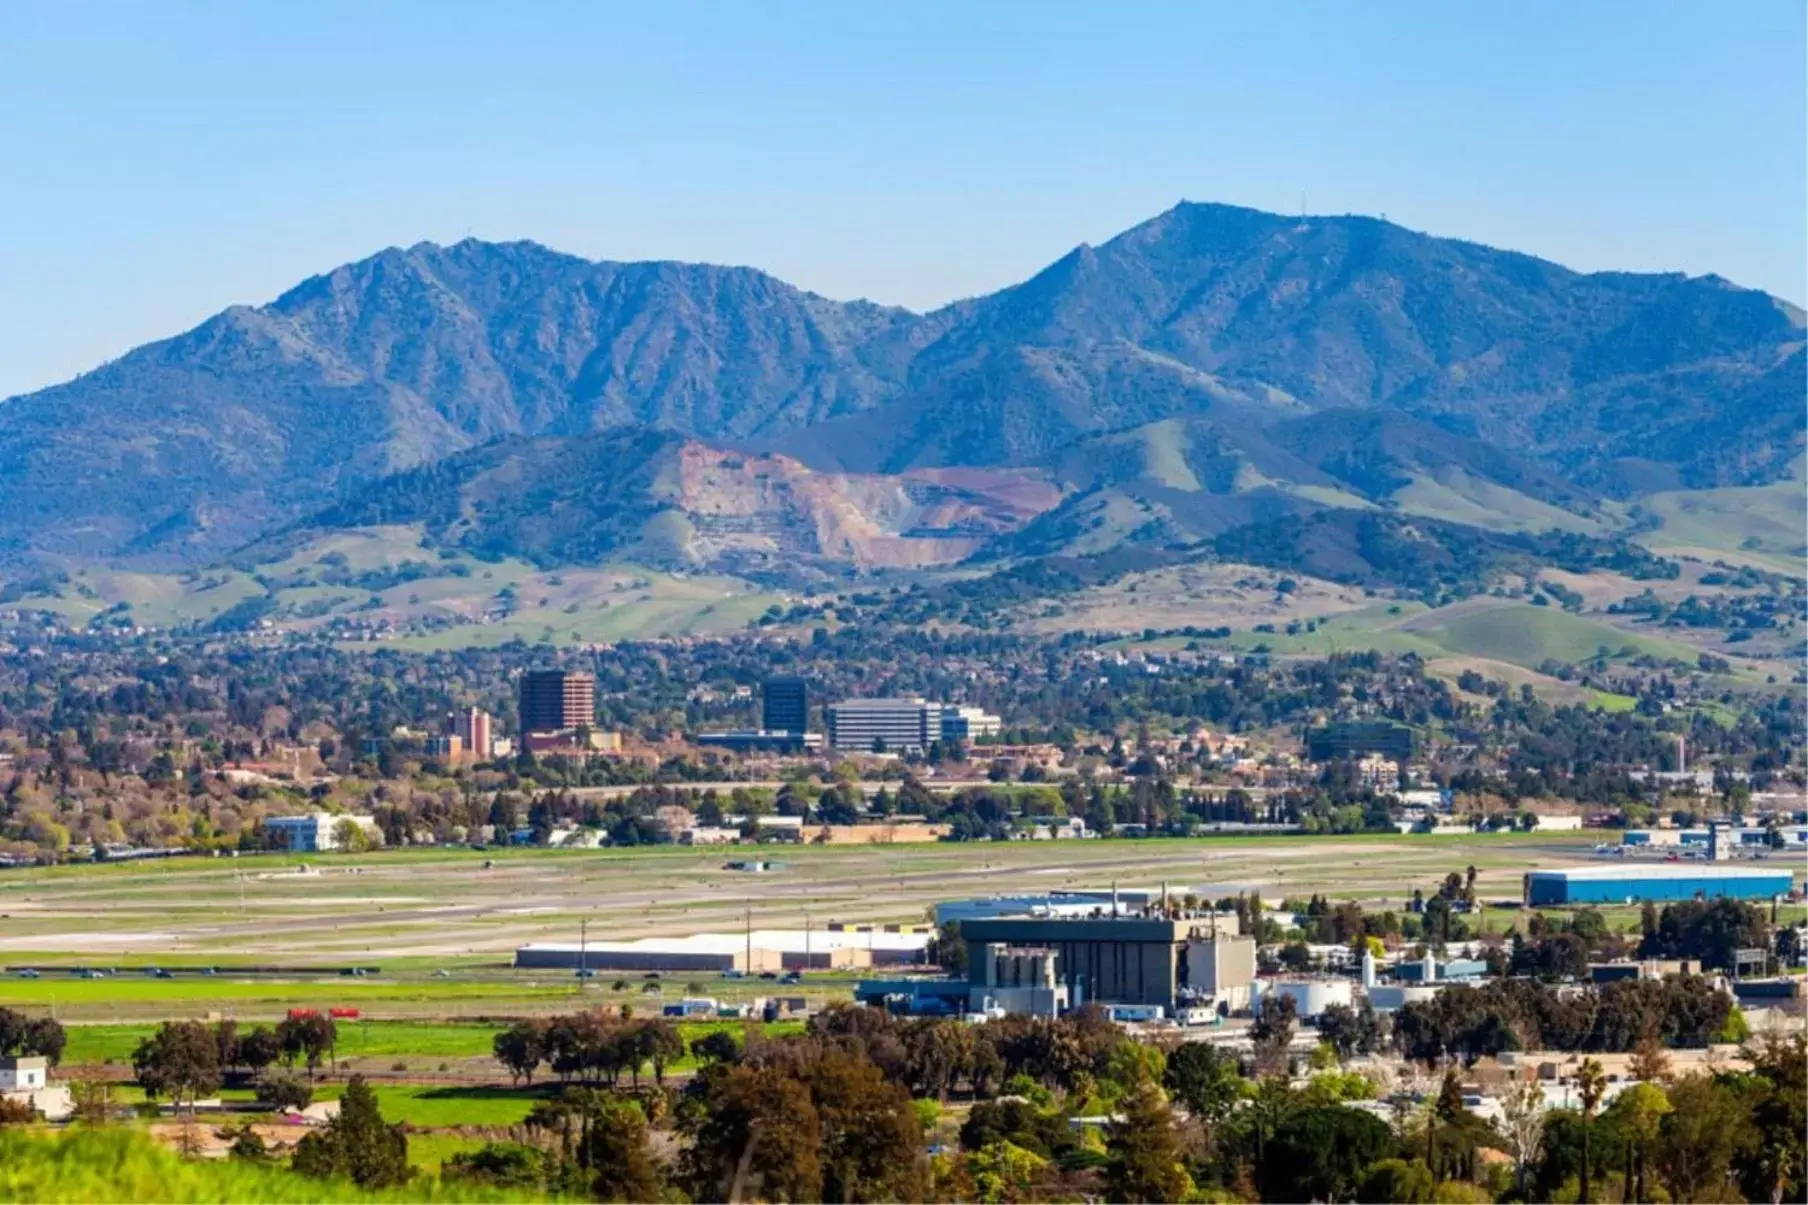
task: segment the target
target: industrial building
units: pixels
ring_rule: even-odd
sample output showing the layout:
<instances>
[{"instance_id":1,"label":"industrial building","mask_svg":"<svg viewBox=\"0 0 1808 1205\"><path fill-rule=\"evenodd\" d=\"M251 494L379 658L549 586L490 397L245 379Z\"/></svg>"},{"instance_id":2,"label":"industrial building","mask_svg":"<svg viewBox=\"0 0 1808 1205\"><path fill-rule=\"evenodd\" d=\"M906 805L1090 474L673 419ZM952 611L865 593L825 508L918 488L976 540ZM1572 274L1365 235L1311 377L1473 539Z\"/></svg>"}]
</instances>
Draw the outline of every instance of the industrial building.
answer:
<instances>
[{"instance_id":1,"label":"industrial building","mask_svg":"<svg viewBox=\"0 0 1808 1205\"><path fill-rule=\"evenodd\" d=\"M488 712L480 708L473 707L462 711L450 713L446 716L441 735L457 741L463 753L479 761L487 761L495 756L492 720Z\"/></svg>"},{"instance_id":2,"label":"industrial building","mask_svg":"<svg viewBox=\"0 0 1808 1205\"><path fill-rule=\"evenodd\" d=\"M1258 1008L1265 997L1273 996L1291 1000L1296 1016L1304 1020L1314 1020L1321 1016L1333 1005L1352 1006L1355 998L1355 984L1347 978L1309 977L1275 977L1257 980L1252 987L1252 1005Z\"/></svg>"},{"instance_id":3,"label":"industrial building","mask_svg":"<svg viewBox=\"0 0 1808 1205\"><path fill-rule=\"evenodd\" d=\"M593 726L595 722L595 677L591 673L559 670L535 670L524 673L519 686L519 723L522 734L565 732Z\"/></svg>"},{"instance_id":4,"label":"industrial building","mask_svg":"<svg viewBox=\"0 0 1808 1205\"><path fill-rule=\"evenodd\" d=\"M1722 831L1729 842L1741 848L1767 848L1775 842L1784 848L1798 849L1808 845L1808 825L1785 825L1773 829L1758 827L1726 828ZM1663 847L1708 848L1711 844L1710 828L1673 829L1628 829L1622 835L1622 844L1629 847Z\"/></svg>"},{"instance_id":5,"label":"industrial building","mask_svg":"<svg viewBox=\"0 0 1808 1205\"><path fill-rule=\"evenodd\" d=\"M1664 863L1640 865L1595 866L1530 872L1524 876L1524 903L1529 906L1562 906L1578 904L1617 904L1689 900L1698 897L1755 900L1790 894L1794 887L1794 872L1787 866Z\"/></svg>"},{"instance_id":6,"label":"industrial building","mask_svg":"<svg viewBox=\"0 0 1808 1205\"><path fill-rule=\"evenodd\" d=\"M1059 976L1059 952L1045 947L1020 948L987 944L983 949L983 957L975 961L970 954L969 994L967 1011L971 1013L1005 1013L1054 1018L1067 1011L1072 999L1070 988Z\"/></svg>"},{"instance_id":7,"label":"industrial building","mask_svg":"<svg viewBox=\"0 0 1808 1205\"><path fill-rule=\"evenodd\" d=\"M762 730L768 733L805 733L808 729L808 688L805 679L798 677L773 677L764 682L762 692Z\"/></svg>"},{"instance_id":8,"label":"industrial building","mask_svg":"<svg viewBox=\"0 0 1808 1205\"><path fill-rule=\"evenodd\" d=\"M1255 973L1255 945L1250 938L1215 933L1201 921L1141 917L1105 916L1080 918L1005 917L961 921L959 931L969 950L969 966L985 969L1001 951L1048 950L1056 955L1053 966L1073 1008L1090 1002L1171 1007L1182 997L1225 999L1246 990Z\"/></svg>"},{"instance_id":9,"label":"industrial building","mask_svg":"<svg viewBox=\"0 0 1808 1205\"><path fill-rule=\"evenodd\" d=\"M917 697L846 700L831 704L826 709L829 744L834 750L845 752L919 752L942 739L942 707Z\"/></svg>"},{"instance_id":10,"label":"industrial building","mask_svg":"<svg viewBox=\"0 0 1808 1205\"><path fill-rule=\"evenodd\" d=\"M740 932L701 933L680 937L653 937L636 940L534 943L516 949L514 966L522 968L552 968L634 972L757 972L796 969L859 969L871 967L920 965L926 962L933 934L924 926L889 925L792 930L763 929Z\"/></svg>"}]
</instances>

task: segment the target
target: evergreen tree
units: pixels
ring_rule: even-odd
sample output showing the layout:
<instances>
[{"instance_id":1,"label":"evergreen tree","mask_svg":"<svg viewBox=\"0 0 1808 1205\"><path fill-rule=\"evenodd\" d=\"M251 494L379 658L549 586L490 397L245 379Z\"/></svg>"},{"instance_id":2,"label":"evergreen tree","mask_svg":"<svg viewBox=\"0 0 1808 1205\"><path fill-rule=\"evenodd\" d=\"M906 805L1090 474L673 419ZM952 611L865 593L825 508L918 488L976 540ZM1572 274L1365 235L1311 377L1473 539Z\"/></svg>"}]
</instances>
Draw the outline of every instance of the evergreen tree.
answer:
<instances>
[{"instance_id":1,"label":"evergreen tree","mask_svg":"<svg viewBox=\"0 0 1808 1205\"><path fill-rule=\"evenodd\" d=\"M649 1147L647 1119L637 1104L594 1091L583 1091L583 1130L578 1152L579 1161L588 1172L592 1199L611 1202L640 1202L660 1200L663 1188Z\"/></svg>"},{"instance_id":2,"label":"evergreen tree","mask_svg":"<svg viewBox=\"0 0 1808 1205\"><path fill-rule=\"evenodd\" d=\"M1192 1180L1183 1166L1174 1119L1165 1096L1154 1082L1144 1076L1122 1101L1122 1120L1112 1126L1107 1144L1110 1157L1108 1176L1110 1200L1122 1202L1165 1202L1182 1200L1193 1191Z\"/></svg>"},{"instance_id":3,"label":"evergreen tree","mask_svg":"<svg viewBox=\"0 0 1808 1205\"><path fill-rule=\"evenodd\" d=\"M322 1131L305 1136L297 1146L292 1162L295 1171L317 1178L346 1178L363 1188L383 1188L405 1183L412 1171L407 1158L407 1137L401 1126L386 1123L380 1113L377 1099L360 1074L352 1076L341 1099L339 1112Z\"/></svg>"}]
</instances>

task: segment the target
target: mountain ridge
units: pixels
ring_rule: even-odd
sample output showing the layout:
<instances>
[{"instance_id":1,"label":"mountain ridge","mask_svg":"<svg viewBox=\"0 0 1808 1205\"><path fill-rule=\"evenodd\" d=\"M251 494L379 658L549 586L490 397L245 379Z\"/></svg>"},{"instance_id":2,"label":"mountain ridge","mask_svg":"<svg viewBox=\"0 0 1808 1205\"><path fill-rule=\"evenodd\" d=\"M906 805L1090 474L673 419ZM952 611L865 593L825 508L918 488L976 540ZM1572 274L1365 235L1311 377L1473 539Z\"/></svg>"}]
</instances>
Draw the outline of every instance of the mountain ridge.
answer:
<instances>
[{"instance_id":1,"label":"mountain ridge","mask_svg":"<svg viewBox=\"0 0 1808 1205\"><path fill-rule=\"evenodd\" d=\"M590 261L526 241L395 247L302 281L264 306L238 306L63 384L0 402L0 552L203 562L356 498L388 479L499 444L649 429L742 455L790 457L814 474L899 476L942 468L1042 472L1082 496L1085 456L1121 457L1109 438L1173 420L1232 449L1205 467L1288 458L1280 484L1201 491L1193 467L1164 482L1111 481L1115 507L1157 504L1206 516L1198 497L1257 496L1286 514L1303 489L1349 493L1337 440L1365 448L1391 486L1365 501L1383 505L1408 484L1457 493L1485 512L1495 488L1584 517L1600 498L1777 480L1802 449L1803 314L1791 304L1710 276L1576 272L1530 255L1428 236L1364 216L1290 218L1236 207L1185 202L1094 247L1083 243L1018 285L921 313L866 301L832 301L753 268L661 261Z\"/></svg>"}]
</instances>

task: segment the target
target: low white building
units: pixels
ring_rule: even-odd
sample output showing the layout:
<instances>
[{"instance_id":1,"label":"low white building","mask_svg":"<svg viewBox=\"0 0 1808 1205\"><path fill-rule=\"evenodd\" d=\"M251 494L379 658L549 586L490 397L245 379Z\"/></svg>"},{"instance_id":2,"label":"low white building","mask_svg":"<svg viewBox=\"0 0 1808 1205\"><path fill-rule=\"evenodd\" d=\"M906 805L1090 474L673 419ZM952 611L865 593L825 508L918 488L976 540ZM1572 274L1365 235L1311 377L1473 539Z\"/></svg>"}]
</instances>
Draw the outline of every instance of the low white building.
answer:
<instances>
[{"instance_id":1,"label":"low white building","mask_svg":"<svg viewBox=\"0 0 1808 1205\"><path fill-rule=\"evenodd\" d=\"M1553 832L1580 831L1584 826L1584 817L1579 814L1557 814L1535 813L1536 821L1536 832Z\"/></svg>"},{"instance_id":2,"label":"low white building","mask_svg":"<svg viewBox=\"0 0 1808 1205\"><path fill-rule=\"evenodd\" d=\"M268 817L263 822L266 832L273 834L281 846L291 852L319 852L342 848L339 825L349 821L373 838L381 835L373 817L366 815L317 812L308 815L284 817Z\"/></svg>"},{"instance_id":3,"label":"low white building","mask_svg":"<svg viewBox=\"0 0 1808 1205\"><path fill-rule=\"evenodd\" d=\"M1000 717L977 707L950 705L945 705L942 710L941 728L943 736L949 739L976 740L998 737L1002 731L1002 721Z\"/></svg>"},{"instance_id":4,"label":"low white building","mask_svg":"<svg viewBox=\"0 0 1808 1205\"><path fill-rule=\"evenodd\" d=\"M73 1100L67 1087L50 1084L48 1059L42 1056L20 1056L16 1057L0 1057L0 1099L23 1104L51 1121L62 1121L74 1112Z\"/></svg>"},{"instance_id":5,"label":"low white building","mask_svg":"<svg viewBox=\"0 0 1808 1205\"><path fill-rule=\"evenodd\" d=\"M732 844L740 840L740 829L736 827L694 825L681 831L677 837L677 843L684 845L701 845Z\"/></svg>"}]
</instances>

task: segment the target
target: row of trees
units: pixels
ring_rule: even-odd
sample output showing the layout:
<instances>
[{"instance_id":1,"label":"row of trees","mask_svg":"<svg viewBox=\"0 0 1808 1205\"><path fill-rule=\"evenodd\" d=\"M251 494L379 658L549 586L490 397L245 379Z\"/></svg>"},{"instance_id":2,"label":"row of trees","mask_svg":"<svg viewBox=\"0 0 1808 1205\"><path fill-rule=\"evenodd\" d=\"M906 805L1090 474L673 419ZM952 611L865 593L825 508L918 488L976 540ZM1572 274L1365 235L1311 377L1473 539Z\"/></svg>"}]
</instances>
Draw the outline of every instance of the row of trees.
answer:
<instances>
[{"instance_id":1,"label":"row of trees","mask_svg":"<svg viewBox=\"0 0 1808 1205\"><path fill-rule=\"evenodd\" d=\"M1431 1064L1452 1057L1470 1063L1484 1056L1517 1050L1630 1051L1649 1041L1672 1047L1702 1047L1714 1042L1743 1040L1744 1021L1731 997L1703 976L1679 975L1657 980L1623 980L1588 989L1562 990L1528 979L1498 979L1478 985L1451 984L1429 1000L1410 1002L1393 1017L1392 1032L1402 1056Z\"/></svg>"},{"instance_id":2,"label":"row of trees","mask_svg":"<svg viewBox=\"0 0 1808 1205\"><path fill-rule=\"evenodd\" d=\"M626 1073L637 1087L644 1067L651 1065L655 1082L663 1084L667 1067L685 1053L686 1045L676 1026L663 1017L633 1018L625 1005L618 1009L599 1008L552 1018L519 1020L494 1037L493 1052L516 1082L530 1082L544 1063L563 1081L602 1082L614 1086Z\"/></svg>"},{"instance_id":3,"label":"row of trees","mask_svg":"<svg viewBox=\"0 0 1808 1205\"><path fill-rule=\"evenodd\" d=\"M305 1066L310 1082L323 1061L331 1056L336 1044L336 1025L329 1016L307 1012L284 1019L273 1028L261 1025L241 1034L235 1021L225 1020L211 1025L196 1021L164 1022L153 1035L140 1040L131 1058L136 1078L148 1098L168 1097L178 1108L219 1091L229 1076L241 1072L257 1082L261 1101L274 1108L307 1106L312 1093L308 1085L290 1076L274 1077L266 1073L278 1061L291 1068L299 1061Z\"/></svg>"},{"instance_id":4,"label":"row of trees","mask_svg":"<svg viewBox=\"0 0 1808 1205\"><path fill-rule=\"evenodd\" d=\"M1770 1039L1747 1050L1751 1070L1675 1077L1657 1045L1640 1051L1635 1072L1643 1081L1612 1096L1598 1065L1587 1059L1577 1079L1578 1108L1547 1110L1536 1083L1509 1090L1498 1125L1467 1109L1457 1073L1392 1081L1337 1068L1337 1055L1364 1047L1360 1018L1349 1018L1341 1043L1334 1025L1304 1081L1287 1071L1295 1018L1274 998L1258 1019L1255 1057L1241 1060L1209 1043L1140 1044L1090 1008L1058 1020L1011 1018L975 1026L952 1020L896 1018L880 1010L837 1005L816 1016L803 1034L777 1038L715 1030L689 1045L699 1069L683 1086L607 1084L609 1070L592 1068L557 1097L540 1101L511 1138L447 1160L445 1180L543 1195L616 1201L695 1200L1356 1200L1360 1201L1801 1199L1808 1115L1808 1041ZM406 1132L385 1121L367 1084L353 1076L335 1120L302 1140L291 1161L295 1171L378 1190L410 1179ZM244 1059L263 1039L192 1023L172 1023L151 1040L199 1062ZM536 1035L542 1041L558 1027L620 1035L653 1024L606 1013L553 1019ZM235 1157L270 1159L251 1128L233 1130ZM940 1105L963 1089L975 1099L957 1128Z\"/></svg>"}]
</instances>

